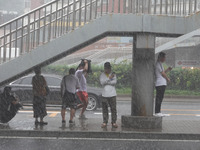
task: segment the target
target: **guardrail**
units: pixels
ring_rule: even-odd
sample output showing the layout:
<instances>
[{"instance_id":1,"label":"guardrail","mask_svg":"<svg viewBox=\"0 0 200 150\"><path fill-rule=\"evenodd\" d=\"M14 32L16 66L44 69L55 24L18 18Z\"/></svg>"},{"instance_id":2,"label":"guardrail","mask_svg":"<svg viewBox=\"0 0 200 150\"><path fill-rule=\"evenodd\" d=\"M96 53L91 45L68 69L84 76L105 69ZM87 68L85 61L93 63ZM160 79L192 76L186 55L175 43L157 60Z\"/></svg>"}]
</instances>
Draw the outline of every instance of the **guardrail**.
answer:
<instances>
[{"instance_id":1,"label":"guardrail","mask_svg":"<svg viewBox=\"0 0 200 150\"><path fill-rule=\"evenodd\" d=\"M55 0L35 9L28 13L14 19L4 24L0 25L0 64L20 56L25 53L29 52L39 46L49 42L55 38L59 37L77 28L86 24L91 21L109 13L113 14L116 13L125 13L142 14L163 15L186 16L193 14L197 12L200 0Z\"/></svg>"}]
</instances>

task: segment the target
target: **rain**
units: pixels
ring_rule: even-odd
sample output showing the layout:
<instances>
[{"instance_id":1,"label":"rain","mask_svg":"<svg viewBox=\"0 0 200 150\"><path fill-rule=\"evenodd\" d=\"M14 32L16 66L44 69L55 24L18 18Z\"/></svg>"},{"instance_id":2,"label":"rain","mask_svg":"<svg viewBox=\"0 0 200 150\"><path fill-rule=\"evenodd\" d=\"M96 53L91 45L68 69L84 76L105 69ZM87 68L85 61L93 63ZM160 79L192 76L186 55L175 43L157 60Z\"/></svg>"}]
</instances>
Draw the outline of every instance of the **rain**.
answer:
<instances>
[{"instance_id":1,"label":"rain","mask_svg":"<svg viewBox=\"0 0 200 150\"><path fill-rule=\"evenodd\" d=\"M200 150L200 144L200 59L200 0L8 0L10 1L0 0L0 150L7 150L56 150L72 149L79 150Z\"/></svg>"}]
</instances>

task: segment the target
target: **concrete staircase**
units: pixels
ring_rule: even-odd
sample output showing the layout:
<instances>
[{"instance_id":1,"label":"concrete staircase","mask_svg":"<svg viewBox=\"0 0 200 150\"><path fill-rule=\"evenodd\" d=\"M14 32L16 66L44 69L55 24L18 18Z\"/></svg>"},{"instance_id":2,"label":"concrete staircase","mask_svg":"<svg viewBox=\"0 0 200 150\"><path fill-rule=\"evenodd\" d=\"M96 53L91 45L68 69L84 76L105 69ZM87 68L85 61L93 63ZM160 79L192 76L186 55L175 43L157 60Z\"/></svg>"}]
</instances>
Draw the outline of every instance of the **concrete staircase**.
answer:
<instances>
[{"instance_id":1,"label":"concrete staircase","mask_svg":"<svg viewBox=\"0 0 200 150\"><path fill-rule=\"evenodd\" d=\"M107 36L133 36L137 33L138 34L152 33L157 36L170 37L177 37L188 33L199 28L200 22L200 15L197 11L196 1L192 0L188 2L188 9L181 9L177 12L173 11L173 8L179 6L173 6L166 3L160 4L150 3L146 3L146 0L140 0L145 2L143 3L137 3L138 1L132 1L110 0L105 3L101 0L55 0L38 8L28 13L0 26L0 39L0 86L8 83L32 71L36 66L45 66L66 56L90 44Z\"/></svg>"}]
</instances>

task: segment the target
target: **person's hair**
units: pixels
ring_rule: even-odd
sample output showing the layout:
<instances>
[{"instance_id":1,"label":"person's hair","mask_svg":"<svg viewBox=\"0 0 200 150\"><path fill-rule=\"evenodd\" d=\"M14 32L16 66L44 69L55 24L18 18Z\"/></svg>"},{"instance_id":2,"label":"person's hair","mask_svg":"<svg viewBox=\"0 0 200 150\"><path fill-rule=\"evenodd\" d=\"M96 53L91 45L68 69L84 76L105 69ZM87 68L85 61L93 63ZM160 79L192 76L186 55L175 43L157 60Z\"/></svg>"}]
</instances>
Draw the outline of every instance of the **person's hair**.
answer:
<instances>
[{"instance_id":1,"label":"person's hair","mask_svg":"<svg viewBox=\"0 0 200 150\"><path fill-rule=\"evenodd\" d=\"M41 69L42 68L38 67L34 69L35 74L37 74L37 75L41 73Z\"/></svg>"},{"instance_id":2,"label":"person's hair","mask_svg":"<svg viewBox=\"0 0 200 150\"><path fill-rule=\"evenodd\" d=\"M167 53L161 52L158 54L158 59L163 58L165 58L166 54Z\"/></svg>"},{"instance_id":3,"label":"person's hair","mask_svg":"<svg viewBox=\"0 0 200 150\"><path fill-rule=\"evenodd\" d=\"M111 69L111 65L110 62L106 62L105 64L104 62L104 68Z\"/></svg>"},{"instance_id":4,"label":"person's hair","mask_svg":"<svg viewBox=\"0 0 200 150\"><path fill-rule=\"evenodd\" d=\"M74 68L70 68L69 72L70 76L71 74L74 75L75 73L75 69Z\"/></svg>"},{"instance_id":5,"label":"person's hair","mask_svg":"<svg viewBox=\"0 0 200 150\"><path fill-rule=\"evenodd\" d=\"M6 93L10 93L11 89L11 87L5 87L3 92Z\"/></svg>"},{"instance_id":6,"label":"person's hair","mask_svg":"<svg viewBox=\"0 0 200 150\"><path fill-rule=\"evenodd\" d=\"M78 67L84 67L85 66L85 62L83 61L82 60Z\"/></svg>"}]
</instances>

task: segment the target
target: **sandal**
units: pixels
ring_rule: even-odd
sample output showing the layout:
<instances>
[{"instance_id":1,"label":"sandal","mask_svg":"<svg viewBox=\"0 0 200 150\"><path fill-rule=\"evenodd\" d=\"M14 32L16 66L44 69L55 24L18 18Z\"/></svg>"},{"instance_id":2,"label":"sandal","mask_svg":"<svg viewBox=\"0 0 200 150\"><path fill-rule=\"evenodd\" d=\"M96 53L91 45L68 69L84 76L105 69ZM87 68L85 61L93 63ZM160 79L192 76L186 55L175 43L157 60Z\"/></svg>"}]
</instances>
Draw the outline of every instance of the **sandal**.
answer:
<instances>
[{"instance_id":1,"label":"sandal","mask_svg":"<svg viewBox=\"0 0 200 150\"><path fill-rule=\"evenodd\" d=\"M118 128L118 125L115 123L113 123L112 126L114 128Z\"/></svg>"},{"instance_id":2,"label":"sandal","mask_svg":"<svg viewBox=\"0 0 200 150\"><path fill-rule=\"evenodd\" d=\"M101 128L106 128L107 126L106 122L105 124L104 122L101 126Z\"/></svg>"}]
</instances>

